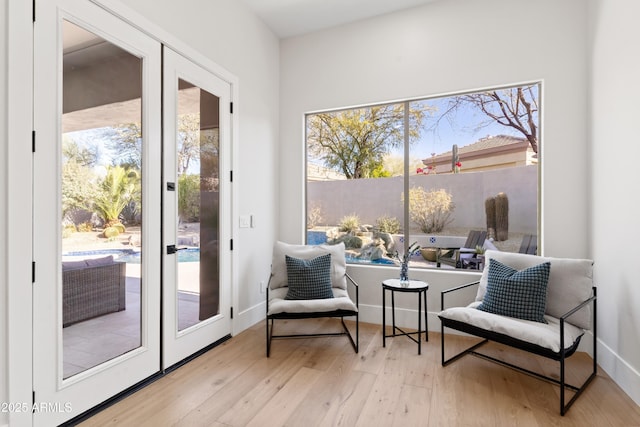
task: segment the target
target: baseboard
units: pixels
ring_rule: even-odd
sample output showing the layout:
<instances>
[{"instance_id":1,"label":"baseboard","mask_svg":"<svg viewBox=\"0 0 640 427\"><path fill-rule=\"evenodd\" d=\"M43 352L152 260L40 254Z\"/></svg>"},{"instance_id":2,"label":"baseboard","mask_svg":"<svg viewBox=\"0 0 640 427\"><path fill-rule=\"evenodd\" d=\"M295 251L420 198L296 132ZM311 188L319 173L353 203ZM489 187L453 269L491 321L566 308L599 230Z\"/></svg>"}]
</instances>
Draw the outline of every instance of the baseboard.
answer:
<instances>
[{"instance_id":1,"label":"baseboard","mask_svg":"<svg viewBox=\"0 0 640 427\"><path fill-rule=\"evenodd\" d=\"M262 302L253 306L234 315L234 318L232 324L232 335L236 335L259 322L264 321L266 314L266 302Z\"/></svg>"},{"instance_id":2,"label":"baseboard","mask_svg":"<svg viewBox=\"0 0 640 427\"><path fill-rule=\"evenodd\" d=\"M640 373L631 366L608 346L598 339L597 343L598 359L598 364L612 379L637 405L640 405Z\"/></svg>"},{"instance_id":3,"label":"baseboard","mask_svg":"<svg viewBox=\"0 0 640 427\"><path fill-rule=\"evenodd\" d=\"M396 307L395 311L396 321L396 325L403 328L417 329L418 324L417 309L408 309ZM359 318L361 322L377 324L382 326L382 311L381 306L360 304L359 307L360 314ZM440 332L440 322L436 312L428 312L428 327L430 331ZM391 325L392 320L391 307L386 307L386 322L387 326ZM424 323L424 316L422 317L422 323ZM425 324L422 324L423 329Z\"/></svg>"}]
</instances>

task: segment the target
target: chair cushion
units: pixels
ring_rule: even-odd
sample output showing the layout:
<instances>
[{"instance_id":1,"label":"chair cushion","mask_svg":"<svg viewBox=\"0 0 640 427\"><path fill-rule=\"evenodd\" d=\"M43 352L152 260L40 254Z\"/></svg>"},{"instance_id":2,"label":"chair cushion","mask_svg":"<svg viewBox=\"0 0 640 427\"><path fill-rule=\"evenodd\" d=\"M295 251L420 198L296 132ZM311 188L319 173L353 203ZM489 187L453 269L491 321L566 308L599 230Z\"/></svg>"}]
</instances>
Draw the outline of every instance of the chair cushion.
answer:
<instances>
[{"instance_id":1,"label":"chair cushion","mask_svg":"<svg viewBox=\"0 0 640 427\"><path fill-rule=\"evenodd\" d=\"M272 315L280 313L305 313L328 312L340 310L350 311L356 313L358 309L354 302L350 298L347 291L339 288L332 288L334 298L322 299L300 300L285 300L288 289L285 287L275 289L269 291L268 309L267 314Z\"/></svg>"},{"instance_id":2,"label":"chair cushion","mask_svg":"<svg viewBox=\"0 0 640 427\"><path fill-rule=\"evenodd\" d=\"M549 276L550 262L540 264L519 271L491 258L488 268L488 277L486 293L482 302L478 307L479 310L510 317L545 323L544 317L546 305L547 284Z\"/></svg>"},{"instance_id":3,"label":"chair cushion","mask_svg":"<svg viewBox=\"0 0 640 427\"><path fill-rule=\"evenodd\" d=\"M331 254L331 284L333 288L347 289L346 268L345 247L343 243L335 245L295 245L278 241L274 243L271 272L271 276L269 284L271 289L275 289L288 286L287 272L285 255L301 259L310 259L315 258L321 255Z\"/></svg>"},{"instance_id":4,"label":"chair cushion","mask_svg":"<svg viewBox=\"0 0 640 427\"><path fill-rule=\"evenodd\" d=\"M545 257L534 255L513 253L489 250L485 252L486 267L491 259L495 259L508 266L520 270L549 261L551 264L547 289L546 314L559 318L592 296L593 279L592 279L593 261L586 259L576 259ZM587 306L570 317L567 321L583 329L591 329L591 308ZM484 268L475 301L482 301L486 292L488 277L488 267Z\"/></svg>"},{"instance_id":5,"label":"chair cushion","mask_svg":"<svg viewBox=\"0 0 640 427\"><path fill-rule=\"evenodd\" d=\"M541 347L549 349L555 353L559 353L560 347L559 319L549 315L545 316L546 323L536 322L488 313L477 309L479 302L474 302L466 307L455 307L449 308L439 313L439 317L454 320L472 325L485 330L506 335ZM564 337L564 349L570 349L583 334L583 330L565 322Z\"/></svg>"},{"instance_id":6,"label":"chair cushion","mask_svg":"<svg viewBox=\"0 0 640 427\"><path fill-rule=\"evenodd\" d=\"M287 271L288 291L285 299L290 300L320 299L333 298L330 275L331 267L331 254L327 254L308 260L295 258L285 255Z\"/></svg>"}]
</instances>

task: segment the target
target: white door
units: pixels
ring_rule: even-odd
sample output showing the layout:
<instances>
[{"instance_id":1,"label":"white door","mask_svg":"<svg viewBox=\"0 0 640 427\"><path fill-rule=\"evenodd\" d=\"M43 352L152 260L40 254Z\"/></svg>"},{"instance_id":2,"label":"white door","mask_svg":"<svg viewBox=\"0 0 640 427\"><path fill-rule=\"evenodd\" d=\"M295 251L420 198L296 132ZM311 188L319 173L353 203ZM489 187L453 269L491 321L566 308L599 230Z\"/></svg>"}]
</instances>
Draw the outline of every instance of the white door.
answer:
<instances>
[{"instance_id":1,"label":"white door","mask_svg":"<svg viewBox=\"0 0 640 427\"><path fill-rule=\"evenodd\" d=\"M169 367L229 334L231 330L231 249L230 132L231 126L230 99L231 85L165 46L163 86L164 103L163 200L163 368Z\"/></svg>"},{"instance_id":2,"label":"white door","mask_svg":"<svg viewBox=\"0 0 640 427\"><path fill-rule=\"evenodd\" d=\"M87 0L49 0L36 2L34 101L35 150L34 155L34 258L35 262L34 305L34 388L36 405L43 405L43 410L34 412L34 425L56 425L74 417L161 370L160 362L161 194L161 44Z\"/></svg>"}]
</instances>

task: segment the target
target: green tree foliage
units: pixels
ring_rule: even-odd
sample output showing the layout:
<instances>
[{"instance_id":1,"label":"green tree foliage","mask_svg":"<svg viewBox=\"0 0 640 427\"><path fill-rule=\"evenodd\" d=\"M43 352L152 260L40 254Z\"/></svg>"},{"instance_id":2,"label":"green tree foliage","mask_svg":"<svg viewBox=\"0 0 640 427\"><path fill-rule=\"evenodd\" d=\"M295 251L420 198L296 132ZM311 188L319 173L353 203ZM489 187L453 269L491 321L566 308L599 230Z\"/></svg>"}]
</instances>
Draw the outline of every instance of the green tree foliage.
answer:
<instances>
[{"instance_id":1,"label":"green tree foliage","mask_svg":"<svg viewBox=\"0 0 640 427\"><path fill-rule=\"evenodd\" d=\"M62 203L62 215L64 219L71 211L84 209L90 210L97 191L96 181L96 177L91 168L95 163L97 159L97 155L96 151L88 148L82 148L74 141L68 138L63 138L62 147L63 160L62 171L62 187L61 191Z\"/></svg>"},{"instance_id":2,"label":"green tree foliage","mask_svg":"<svg viewBox=\"0 0 640 427\"><path fill-rule=\"evenodd\" d=\"M200 211L200 177L197 175L192 175L184 174L179 176L178 181L178 211L180 222L186 222L199 221Z\"/></svg>"},{"instance_id":3,"label":"green tree foliage","mask_svg":"<svg viewBox=\"0 0 640 427\"><path fill-rule=\"evenodd\" d=\"M393 104L309 115L307 122L307 143L310 154L323 162L327 167L340 172L348 179L370 178L376 176L389 176L381 173L384 157L391 149L401 147L404 140L404 104ZM425 108L416 107L409 111L409 141L414 142L419 138L421 125L425 115Z\"/></svg>"},{"instance_id":4,"label":"green tree foliage","mask_svg":"<svg viewBox=\"0 0 640 427\"><path fill-rule=\"evenodd\" d=\"M92 167L96 164L98 156L97 146L93 145L90 145L82 147L75 141L64 134L62 144L62 151L63 161L73 161L81 166L88 167Z\"/></svg>"},{"instance_id":5,"label":"green tree foliage","mask_svg":"<svg viewBox=\"0 0 640 427\"><path fill-rule=\"evenodd\" d=\"M119 125L113 129L109 128L108 132L113 133L108 139L110 148L114 153L112 165L119 165L140 170L142 169L142 131L140 123L128 123Z\"/></svg>"},{"instance_id":6,"label":"green tree foliage","mask_svg":"<svg viewBox=\"0 0 640 427\"><path fill-rule=\"evenodd\" d=\"M108 166L106 175L99 186L99 191L94 200L95 209L105 222L105 227L107 227L120 222L119 217L123 209L132 201L140 198L140 177L138 172L132 169L127 169L121 166Z\"/></svg>"}]
</instances>

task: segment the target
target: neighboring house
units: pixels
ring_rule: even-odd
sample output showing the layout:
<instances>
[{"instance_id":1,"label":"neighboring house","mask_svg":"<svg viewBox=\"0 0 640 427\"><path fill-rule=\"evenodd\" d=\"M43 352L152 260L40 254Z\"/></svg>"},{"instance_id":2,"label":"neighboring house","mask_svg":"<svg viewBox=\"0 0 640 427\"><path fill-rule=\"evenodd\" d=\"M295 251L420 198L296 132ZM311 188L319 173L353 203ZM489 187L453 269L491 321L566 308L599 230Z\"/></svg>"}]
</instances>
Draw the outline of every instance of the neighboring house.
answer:
<instances>
[{"instance_id":1,"label":"neighboring house","mask_svg":"<svg viewBox=\"0 0 640 427\"><path fill-rule=\"evenodd\" d=\"M507 135L497 135L481 138L475 143L458 148L458 160L461 164L459 172L467 172L537 164L537 156L526 139ZM452 169L452 150L421 161L425 164L424 173L450 173Z\"/></svg>"}]
</instances>

